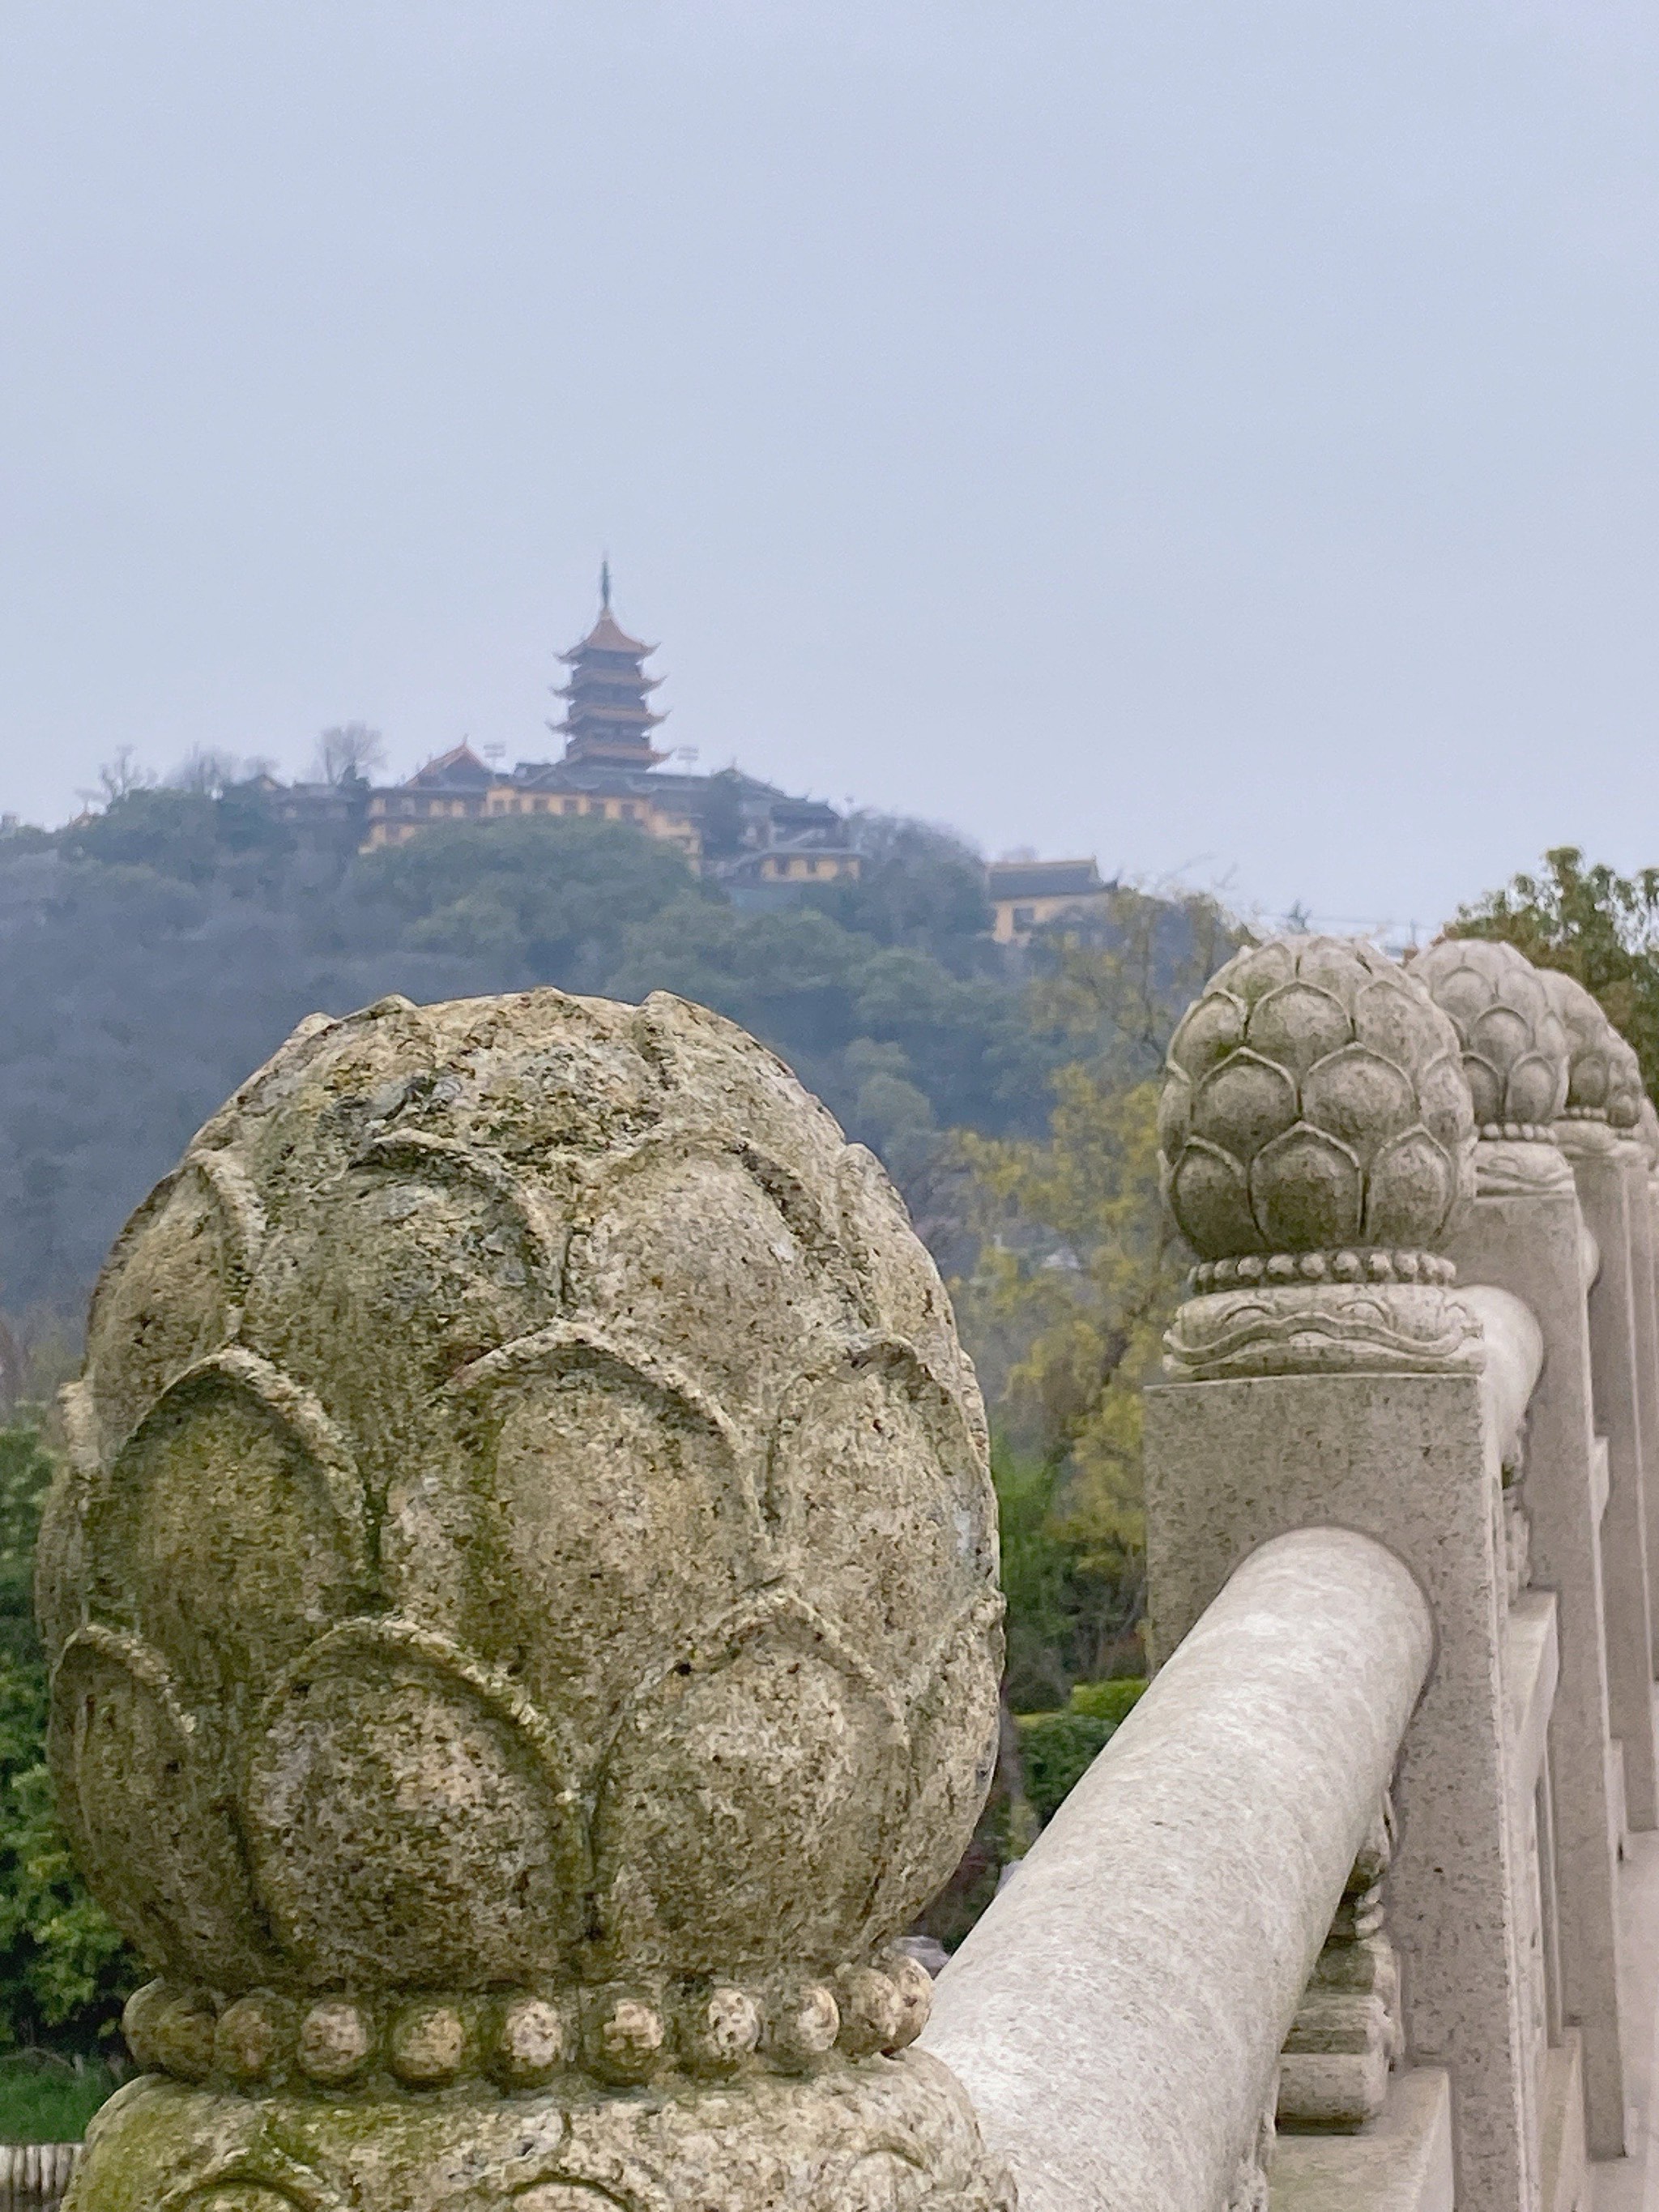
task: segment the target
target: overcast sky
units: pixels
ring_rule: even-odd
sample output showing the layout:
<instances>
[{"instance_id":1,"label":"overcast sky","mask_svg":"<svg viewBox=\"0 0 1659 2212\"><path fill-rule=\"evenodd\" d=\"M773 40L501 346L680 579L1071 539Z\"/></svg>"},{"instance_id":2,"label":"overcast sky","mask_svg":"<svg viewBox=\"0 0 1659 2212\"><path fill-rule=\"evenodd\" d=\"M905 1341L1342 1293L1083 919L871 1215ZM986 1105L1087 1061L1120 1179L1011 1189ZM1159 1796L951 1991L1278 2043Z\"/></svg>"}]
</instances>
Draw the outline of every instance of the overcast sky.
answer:
<instances>
[{"instance_id":1,"label":"overcast sky","mask_svg":"<svg viewBox=\"0 0 1659 2212\"><path fill-rule=\"evenodd\" d=\"M1658 861L1659 30L1653 9L1591 0L3 0L0 50L0 805L53 822L123 744L163 771L197 745L302 764L321 726L357 717L380 726L400 771L461 738L545 758L554 654L587 626L605 549L623 621L661 644L667 741L821 795L951 821L989 852L1095 853L1106 870L1228 884L1241 904L1425 925L1563 841L1625 866Z\"/></svg>"}]
</instances>

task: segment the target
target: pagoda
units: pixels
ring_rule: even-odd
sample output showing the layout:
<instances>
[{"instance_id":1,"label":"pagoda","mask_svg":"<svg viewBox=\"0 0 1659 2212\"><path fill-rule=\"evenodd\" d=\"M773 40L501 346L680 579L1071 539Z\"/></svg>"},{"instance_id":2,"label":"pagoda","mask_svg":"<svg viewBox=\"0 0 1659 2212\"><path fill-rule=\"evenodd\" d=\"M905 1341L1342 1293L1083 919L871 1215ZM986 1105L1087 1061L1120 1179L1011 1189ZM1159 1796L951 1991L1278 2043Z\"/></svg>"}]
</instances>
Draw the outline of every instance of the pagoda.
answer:
<instances>
[{"instance_id":1,"label":"pagoda","mask_svg":"<svg viewBox=\"0 0 1659 2212\"><path fill-rule=\"evenodd\" d=\"M568 681L554 694L568 702L564 720L549 726L566 737L564 760L568 763L602 763L647 769L667 757L653 748L650 732L666 717L651 710L647 699L662 680L644 675L641 662L658 648L628 635L611 612L609 562L600 568L600 613L592 629L576 646L557 657L571 671Z\"/></svg>"}]
</instances>

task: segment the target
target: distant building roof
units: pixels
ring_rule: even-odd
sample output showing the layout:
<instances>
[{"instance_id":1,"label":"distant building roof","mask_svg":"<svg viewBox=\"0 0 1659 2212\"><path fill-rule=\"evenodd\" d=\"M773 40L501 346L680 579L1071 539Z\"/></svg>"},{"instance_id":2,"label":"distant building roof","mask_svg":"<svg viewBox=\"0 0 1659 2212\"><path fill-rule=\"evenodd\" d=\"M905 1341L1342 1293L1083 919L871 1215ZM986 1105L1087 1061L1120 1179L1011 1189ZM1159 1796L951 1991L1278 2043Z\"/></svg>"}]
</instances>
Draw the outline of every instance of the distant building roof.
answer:
<instances>
[{"instance_id":1,"label":"distant building roof","mask_svg":"<svg viewBox=\"0 0 1659 2212\"><path fill-rule=\"evenodd\" d=\"M477 790L487 788L497 781L496 773L464 742L429 761L407 780L405 788Z\"/></svg>"},{"instance_id":2,"label":"distant building roof","mask_svg":"<svg viewBox=\"0 0 1659 2212\"><path fill-rule=\"evenodd\" d=\"M992 902L1062 896L1082 896L1105 892L1115 887L1101 879L1095 859L994 863L987 868L988 893Z\"/></svg>"},{"instance_id":3,"label":"distant building roof","mask_svg":"<svg viewBox=\"0 0 1659 2212\"><path fill-rule=\"evenodd\" d=\"M657 650L656 647L634 638L622 629L607 606L603 610L590 632L574 647L557 657L567 664L575 663L587 652L613 652L634 657L647 657Z\"/></svg>"}]
</instances>

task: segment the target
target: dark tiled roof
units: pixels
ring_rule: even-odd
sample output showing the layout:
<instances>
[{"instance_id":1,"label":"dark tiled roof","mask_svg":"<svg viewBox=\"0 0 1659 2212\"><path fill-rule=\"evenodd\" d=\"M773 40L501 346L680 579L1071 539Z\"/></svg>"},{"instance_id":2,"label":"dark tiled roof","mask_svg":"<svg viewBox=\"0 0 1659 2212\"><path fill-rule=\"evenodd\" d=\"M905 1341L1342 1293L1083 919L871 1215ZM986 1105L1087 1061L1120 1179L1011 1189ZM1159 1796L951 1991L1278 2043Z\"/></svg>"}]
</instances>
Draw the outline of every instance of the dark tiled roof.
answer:
<instances>
[{"instance_id":1,"label":"dark tiled roof","mask_svg":"<svg viewBox=\"0 0 1659 2212\"><path fill-rule=\"evenodd\" d=\"M657 647L631 637L621 628L607 608L600 616L591 631L574 647L559 657L568 664L576 660L585 651L592 650L619 653L639 657L649 656Z\"/></svg>"},{"instance_id":2,"label":"dark tiled roof","mask_svg":"<svg viewBox=\"0 0 1659 2212\"><path fill-rule=\"evenodd\" d=\"M1095 860L1084 860L991 864L987 870L988 896L994 901L1085 896L1113 888L1102 881Z\"/></svg>"},{"instance_id":3,"label":"dark tiled roof","mask_svg":"<svg viewBox=\"0 0 1659 2212\"><path fill-rule=\"evenodd\" d=\"M485 790L496 781L495 773L464 743L430 761L409 779L404 789Z\"/></svg>"}]
</instances>

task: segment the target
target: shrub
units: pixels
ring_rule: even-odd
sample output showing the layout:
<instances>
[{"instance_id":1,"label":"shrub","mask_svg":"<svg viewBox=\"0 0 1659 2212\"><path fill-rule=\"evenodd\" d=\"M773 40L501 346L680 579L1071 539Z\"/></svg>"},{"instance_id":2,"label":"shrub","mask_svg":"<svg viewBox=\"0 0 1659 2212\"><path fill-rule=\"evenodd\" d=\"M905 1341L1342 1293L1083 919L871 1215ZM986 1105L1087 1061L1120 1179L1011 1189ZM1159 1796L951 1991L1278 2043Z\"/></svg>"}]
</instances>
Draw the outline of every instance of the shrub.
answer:
<instances>
[{"instance_id":1,"label":"shrub","mask_svg":"<svg viewBox=\"0 0 1659 2212\"><path fill-rule=\"evenodd\" d=\"M1108 1741L1144 1690L1146 1682L1140 1678L1121 1678L1074 1686L1066 1710L1020 1716L1018 1720L1025 1791L1040 1820L1046 1824Z\"/></svg>"}]
</instances>

